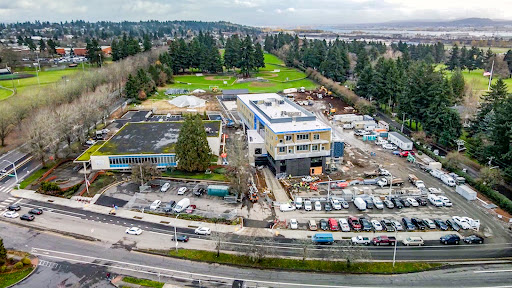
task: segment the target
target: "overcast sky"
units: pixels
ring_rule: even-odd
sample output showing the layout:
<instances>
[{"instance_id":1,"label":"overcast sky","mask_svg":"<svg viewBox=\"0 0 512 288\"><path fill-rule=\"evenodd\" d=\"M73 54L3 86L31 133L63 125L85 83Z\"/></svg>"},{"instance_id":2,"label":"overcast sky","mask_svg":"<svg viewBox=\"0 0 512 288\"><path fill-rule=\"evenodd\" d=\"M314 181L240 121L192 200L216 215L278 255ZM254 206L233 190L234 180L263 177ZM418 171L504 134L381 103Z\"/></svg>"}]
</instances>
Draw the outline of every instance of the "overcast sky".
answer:
<instances>
[{"instance_id":1,"label":"overcast sky","mask_svg":"<svg viewBox=\"0 0 512 288\"><path fill-rule=\"evenodd\" d=\"M113 21L164 20L193 20L214 21L223 20L241 24L261 26L284 26L362 23L370 23L400 20L450 20L471 17L478 17L498 19L512 19L512 0L322 0L0 0L0 22L9 22L43 20L55 22L80 19L88 21L109 20Z\"/></svg>"}]
</instances>

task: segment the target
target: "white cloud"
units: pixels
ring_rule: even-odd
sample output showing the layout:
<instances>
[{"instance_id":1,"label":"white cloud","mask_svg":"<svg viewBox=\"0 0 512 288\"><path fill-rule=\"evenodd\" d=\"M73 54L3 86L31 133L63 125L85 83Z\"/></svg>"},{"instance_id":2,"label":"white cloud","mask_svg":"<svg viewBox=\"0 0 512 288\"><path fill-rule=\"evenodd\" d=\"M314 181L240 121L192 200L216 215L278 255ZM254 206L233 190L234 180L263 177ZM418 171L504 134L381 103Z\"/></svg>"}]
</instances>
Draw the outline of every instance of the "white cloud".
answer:
<instances>
[{"instance_id":1,"label":"white cloud","mask_svg":"<svg viewBox=\"0 0 512 288\"><path fill-rule=\"evenodd\" d=\"M291 12L295 12L295 8L291 7L290 7L286 9L286 11Z\"/></svg>"}]
</instances>

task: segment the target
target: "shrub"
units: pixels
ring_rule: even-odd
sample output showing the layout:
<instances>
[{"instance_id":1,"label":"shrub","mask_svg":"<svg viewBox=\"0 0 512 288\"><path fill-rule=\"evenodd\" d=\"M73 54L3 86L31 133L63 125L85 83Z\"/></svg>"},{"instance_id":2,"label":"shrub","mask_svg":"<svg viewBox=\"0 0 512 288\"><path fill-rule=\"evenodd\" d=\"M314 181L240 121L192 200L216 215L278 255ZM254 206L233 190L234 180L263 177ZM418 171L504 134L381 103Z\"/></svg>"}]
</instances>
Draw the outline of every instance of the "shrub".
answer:
<instances>
[{"instance_id":1,"label":"shrub","mask_svg":"<svg viewBox=\"0 0 512 288\"><path fill-rule=\"evenodd\" d=\"M5 272L7 267L5 266L7 265L4 265L0 267L0 273L1 273Z\"/></svg>"},{"instance_id":2,"label":"shrub","mask_svg":"<svg viewBox=\"0 0 512 288\"><path fill-rule=\"evenodd\" d=\"M31 264L31 260L27 257L25 257L20 261L25 265L29 265Z\"/></svg>"},{"instance_id":3,"label":"shrub","mask_svg":"<svg viewBox=\"0 0 512 288\"><path fill-rule=\"evenodd\" d=\"M19 262L17 262L14 266L15 269L19 269L23 268L24 265L23 264L20 260Z\"/></svg>"},{"instance_id":4,"label":"shrub","mask_svg":"<svg viewBox=\"0 0 512 288\"><path fill-rule=\"evenodd\" d=\"M53 182L46 182L46 181L41 183L40 189L45 192L60 192L61 190L61 189L58 184L57 184Z\"/></svg>"}]
</instances>

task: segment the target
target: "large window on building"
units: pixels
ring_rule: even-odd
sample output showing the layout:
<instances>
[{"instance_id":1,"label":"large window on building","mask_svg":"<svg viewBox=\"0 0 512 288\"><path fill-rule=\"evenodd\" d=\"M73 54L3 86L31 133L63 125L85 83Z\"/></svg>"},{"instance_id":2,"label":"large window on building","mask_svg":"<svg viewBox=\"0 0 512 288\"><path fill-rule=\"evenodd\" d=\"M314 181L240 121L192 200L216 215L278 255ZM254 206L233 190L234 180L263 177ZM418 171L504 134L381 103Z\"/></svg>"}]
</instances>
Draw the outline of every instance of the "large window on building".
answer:
<instances>
[{"instance_id":1,"label":"large window on building","mask_svg":"<svg viewBox=\"0 0 512 288\"><path fill-rule=\"evenodd\" d=\"M309 145L297 145L297 151L309 151Z\"/></svg>"},{"instance_id":2,"label":"large window on building","mask_svg":"<svg viewBox=\"0 0 512 288\"><path fill-rule=\"evenodd\" d=\"M279 147L279 153L285 153L286 151L286 147Z\"/></svg>"},{"instance_id":3,"label":"large window on building","mask_svg":"<svg viewBox=\"0 0 512 288\"><path fill-rule=\"evenodd\" d=\"M292 135L286 135L285 138L286 141L292 141Z\"/></svg>"},{"instance_id":4,"label":"large window on building","mask_svg":"<svg viewBox=\"0 0 512 288\"><path fill-rule=\"evenodd\" d=\"M296 136L298 141L303 140L309 140L309 134L297 134L297 136Z\"/></svg>"},{"instance_id":5,"label":"large window on building","mask_svg":"<svg viewBox=\"0 0 512 288\"><path fill-rule=\"evenodd\" d=\"M320 135L318 134L314 134L313 137L314 140L319 140L320 139Z\"/></svg>"},{"instance_id":6,"label":"large window on building","mask_svg":"<svg viewBox=\"0 0 512 288\"><path fill-rule=\"evenodd\" d=\"M311 150L314 151L318 151L318 145L314 144L316 145L311 145Z\"/></svg>"}]
</instances>

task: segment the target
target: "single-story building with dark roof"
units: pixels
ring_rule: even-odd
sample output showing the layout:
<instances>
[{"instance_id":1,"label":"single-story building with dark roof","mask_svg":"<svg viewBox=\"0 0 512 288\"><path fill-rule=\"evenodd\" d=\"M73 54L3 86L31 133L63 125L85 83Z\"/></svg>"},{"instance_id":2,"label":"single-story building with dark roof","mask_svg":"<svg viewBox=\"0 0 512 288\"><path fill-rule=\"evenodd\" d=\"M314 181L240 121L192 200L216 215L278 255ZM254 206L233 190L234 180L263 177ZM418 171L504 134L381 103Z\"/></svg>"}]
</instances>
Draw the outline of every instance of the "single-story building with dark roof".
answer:
<instances>
[{"instance_id":1,"label":"single-story building with dark roof","mask_svg":"<svg viewBox=\"0 0 512 288\"><path fill-rule=\"evenodd\" d=\"M184 122L182 121L166 122L140 122L136 123L130 122L124 125L119 131L106 141L99 141L84 152L74 161L77 163L90 162L92 170L108 170L112 169L123 170L130 169L132 164L148 162L156 164L158 168L176 167L176 155L174 149L177 142L180 130ZM207 140L213 155L219 156L220 150L222 130L221 121L203 121L207 136Z\"/></svg>"},{"instance_id":2,"label":"single-story building with dark roof","mask_svg":"<svg viewBox=\"0 0 512 288\"><path fill-rule=\"evenodd\" d=\"M222 92L221 100L230 101L234 101L236 100L238 95L247 94L249 93L248 89L224 89Z\"/></svg>"}]
</instances>

